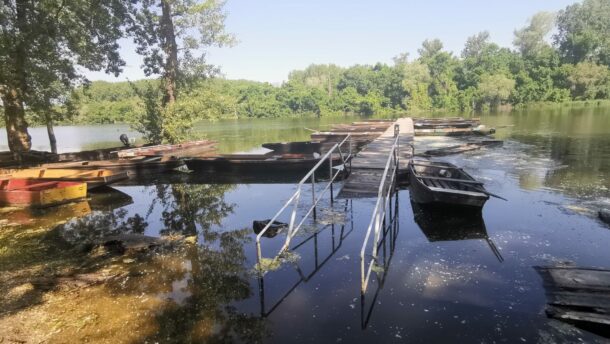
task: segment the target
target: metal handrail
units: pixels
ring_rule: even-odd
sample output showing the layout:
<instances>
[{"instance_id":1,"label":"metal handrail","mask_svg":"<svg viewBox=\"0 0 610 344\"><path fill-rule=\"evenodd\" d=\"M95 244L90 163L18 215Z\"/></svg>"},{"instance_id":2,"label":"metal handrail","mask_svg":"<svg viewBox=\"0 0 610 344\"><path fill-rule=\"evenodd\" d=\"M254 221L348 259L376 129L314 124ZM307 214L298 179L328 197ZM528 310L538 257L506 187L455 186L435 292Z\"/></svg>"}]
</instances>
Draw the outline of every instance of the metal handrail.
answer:
<instances>
[{"instance_id":1,"label":"metal handrail","mask_svg":"<svg viewBox=\"0 0 610 344\"><path fill-rule=\"evenodd\" d=\"M314 221L316 218L316 206L330 187L330 191L331 204L334 200L332 184L340 173L347 171L347 163L351 161L352 155L352 149L351 134L349 134L340 142L335 144L320 160L302 179L298 184L297 189L294 193L256 237L257 255L258 261L262 262L262 254L260 241L262 237L269 228L288 207L293 203L293 209L290 216L290 221L288 230L286 234L286 241L278 253L279 255L289 248L290 242L309 215L313 212ZM303 217L299 223L295 226L297 212L299 203L301 198L303 185L308 181L311 182L312 205ZM315 172L324 164L325 160L329 160L329 174L330 178L328 183L317 198L315 190ZM333 172L332 154L338 152L342 162L343 168L334 173ZM342 151L341 148L346 142L350 145L346 157Z\"/></svg>"},{"instance_id":2,"label":"metal handrail","mask_svg":"<svg viewBox=\"0 0 610 344\"><path fill-rule=\"evenodd\" d=\"M399 146L399 140L400 138L398 125L395 125L395 139L391 149L387 160L379 187L377 200L365 237L360 253L361 265L361 292L365 294L373 265L377 258L377 253L381 230L385 222L386 210L388 207L398 172L399 164L398 158ZM365 269L365 252L372 230L374 230L374 240L372 250L372 259L368 265L368 269Z\"/></svg>"}]
</instances>

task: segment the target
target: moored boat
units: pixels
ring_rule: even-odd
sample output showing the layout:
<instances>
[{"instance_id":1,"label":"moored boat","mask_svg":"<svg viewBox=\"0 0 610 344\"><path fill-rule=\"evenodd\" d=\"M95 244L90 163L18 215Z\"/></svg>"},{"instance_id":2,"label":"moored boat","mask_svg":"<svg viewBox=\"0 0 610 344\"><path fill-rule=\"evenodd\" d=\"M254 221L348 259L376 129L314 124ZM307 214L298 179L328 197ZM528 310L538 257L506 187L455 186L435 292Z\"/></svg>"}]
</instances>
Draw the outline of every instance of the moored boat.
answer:
<instances>
[{"instance_id":1,"label":"moored boat","mask_svg":"<svg viewBox=\"0 0 610 344\"><path fill-rule=\"evenodd\" d=\"M292 142L270 143L263 143L261 147L272 150L274 154L308 154L321 153L321 144L318 142L304 141L299 142Z\"/></svg>"},{"instance_id":2,"label":"moored boat","mask_svg":"<svg viewBox=\"0 0 610 344\"><path fill-rule=\"evenodd\" d=\"M65 203L85 198L87 194L87 188L85 183L78 182L56 181L41 181L30 179L7 179L5 180L0 180L0 205L5 206L19 206L46 207Z\"/></svg>"},{"instance_id":3,"label":"moored boat","mask_svg":"<svg viewBox=\"0 0 610 344\"><path fill-rule=\"evenodd\" d=\"M131 159L99 160L101 161L82 161L59 163L43 164L41 167L51 169L78 169L87 170L106 169L117 172L126 172L131 179L140 176L148 176L155 173L162 173L175 169L184 165L184 161L180 159L156 157L136 157Z\"/></svg>"},{"instance_id":4,"label":"moored boat","mask_svg":"<svg viewBox=\"0 0 610 344\"><path fill-rule=\"evenodd\" d=\"M83 182L87 184L87 190L94 189L120 181L128 179L127 172L117 172L105 169L88 170L76 169L63 169L41 168L30 168L28 169L16 169L0 170L0 179L33 179L43 181L62 181Z\"/></svg>"},{"instance_id":5,"label":"moored boat","mask_svg":"<svg viewBox=\"0 0 610 344\"><path fill-rule=\"evenodd\" d=\"M250 174L263 173L271 175L275 173L285 174L286 173L300 173L305 174L321 160L308 154L256 155L249 155L229 154L227 155L220 155L215 157L186 159L185 162L189 169L197 172L212 173L217 173L221 172ZM340 159L333 159L333 165L340 165ZM328 159L322 163L328 167ZM323 171L328 170L323 167Z\"/></svg>"},{"instance_id":6,"label":"moored boat","mask_svg":"<svg viewBox=\"0 0 610 344\"><path fill-rule=\"evenodd\" d=\"M486 191L482 183L477 181L467 173L461 169L450 163L423 160L413 160L409 163L410 193L411 199L416 203L427 205L458 206L476 208L482 208L486 201L489 199L490 193Z\"/></svg>"},{"instance_id":7,"label":"moored boat","mask_svg":"<svg viewBox=\"0 0 610 344\"><path fill-rule=\"evenodd\" d=\"M124 149L114 152L118 158L127 158L139 156L162 156L185 157L191 157L208 156L216 151L217 142L209 140L200 140L198 141L191 141L178 144L171 144L151 145Z\"/></svg>"}]
</instances>

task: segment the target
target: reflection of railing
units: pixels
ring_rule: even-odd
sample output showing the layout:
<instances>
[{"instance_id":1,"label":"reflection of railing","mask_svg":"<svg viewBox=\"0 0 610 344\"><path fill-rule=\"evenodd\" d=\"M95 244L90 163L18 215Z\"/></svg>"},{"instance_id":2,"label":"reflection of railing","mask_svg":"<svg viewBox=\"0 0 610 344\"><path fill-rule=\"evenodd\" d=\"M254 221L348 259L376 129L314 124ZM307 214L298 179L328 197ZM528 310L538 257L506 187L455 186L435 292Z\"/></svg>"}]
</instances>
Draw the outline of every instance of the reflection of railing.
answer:
<instances>
[{"instance_id":1,"label":"reflection of railing","mask_svg":"<svg viewBox=\"0 0 610 344\"><path fill-rule=\"evenodd\" d=\"M256 237L257 253L258 262L262 262L262 255L260 242L261 238L270 227L287 208L292 204L293 208L288 229L286 233L286 241L278 253L278 255L288 249L292 238L294 237L310 214L313 212L313 218L316 219L316 206L322 198L326 191L330 189L330 197L331 203L334 202L333 189L333 183L340 173L348 173L347 168L347 163L351 161L352 153L351 135L348 134L341 142L335 144L320 160L303 178L298 185L296 191ZM312 204L299 223L295 225L298 207L304 190L304 184L311 182L311 190ZM315 182L315 175L318 170L326 161L329 163L329 178L328 183L316 199ZM333 155L335 152L339 154L343 168L339 169L335 172L333 170ZM349 147L345 156L341 148L347 143Z\"/></svg>"},{"instance_id":2,"label":"reflection of railing","mask_svg":"<svg viewBox=\"0 0 610 344\"><path fill-rule=\"evenodd\" d=\"M296 250L308 242L313 239L314 245L314 270L310 273L306 275L298 264L294 262L294 266L299 276L299 280L293 285L267 310L266 307L265 297L264 274L259 271L258 279L261 313L261 317L267 317L302 283L306 283L333 257L343 244L343 240L350 234L351 234L354 228L353 223L353 214L350 214L350 228L347 232L345 223L341 226L337 241L335 237L335 225L333 224L328 225L325 227L330 227L332 236L331 247L331 252L324 258L320 262L318 248L318 235L323 230L316 232L291 248L292 251ZM347 200L346 199L345 204L344 212L347 213L348 204L351 205L351 201Z\"/></svg>"},{"instance_id":3,"label":"reflection of railing","mask_svg":"<svg viewBox=\"0 0 610 344\"><path fill-rule=\"evenodd\" d=\"M399 206L398 197L395 197L394 204L394 211L393 216L391 216L389 225L384 228L378 248L381 253L380 257L382 270L378 272L376 272L377 288L370 302L370 306L367 311L365 293L361 291L361 326L363 330L367 327L372 315L374 307L377 303L377 299L381 290L384 286L394 252L396 243L397 236L399 231Z\"/></svg>"},{"instance_id":4,"label":"reflection of railing","mask_svg":"<svg viewBox=\"0 0 610 344\"><path fill-rule=\"evenodd\" d=\"M398 158L399 146L399 127L395 124L395 139L390 151L380 183L378 191L377 201L366 234L360 253L361 267L361 291L365 293L368 284L370 275L374 264L376 263L381 232L385 226L386 220L386 212L391 202L391 198L395 190L399 164ZM372 230L374 235L371 258L367 268L365 253ZM392 211L390 206L390 218L392 218Z\"/></svg>"}]
</instances>

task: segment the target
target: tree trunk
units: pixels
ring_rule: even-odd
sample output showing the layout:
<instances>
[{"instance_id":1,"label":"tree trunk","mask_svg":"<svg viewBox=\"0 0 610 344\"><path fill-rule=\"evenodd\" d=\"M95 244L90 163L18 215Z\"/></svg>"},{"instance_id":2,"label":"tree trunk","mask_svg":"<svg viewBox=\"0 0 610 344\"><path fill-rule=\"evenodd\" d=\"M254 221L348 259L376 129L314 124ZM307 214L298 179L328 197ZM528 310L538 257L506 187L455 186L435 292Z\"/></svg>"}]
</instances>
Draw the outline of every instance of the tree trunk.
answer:
<instances>
[{"instance_id":1,"label":"tree trunk","mask_svg":"<svg viewBox=\"0 0 610 344\"><path fill-rule=\"evenodd\" d=\"M171 104L175 102L177 96L176 87L176 83L178 68L178 56L175 32L172 16L172 12L170 0L161 0L162 13L160 25L163 50L166 56L165 71L164 70L163 80L164 90L163 105Z\"/></svg>"},{"instance_id":2,"label":"tree trunk","mask_svg":"<svg viewBox=\"0 0 610 344\"><path fill-rule=\"evenodd\" d=\"M4 107L7 136L9 148L11 152L18 153L29 151L31 147L31 138L27 130L28 125L25 119L25 112L21 96L21 92L17 89L9 85L4 90L2 97Z\"/></svg>"},{"instance_id":3,"label":"tree trunk","mask_svg":"<svg viewBox=\"0 0 610 344\"><path fill-rule=\"evenodd\" d=\"M56 138L54 133L53 122L51 116L47 113L45 116L48 135L50 144L51 150L52 153L57 154L57 143Z\"/></svg>"},{"instance_id":4,"label":"tree trunk","mask_svg":"<svg viewBox=\"0 0 610 344\"><path fill-rule=\"evenodd\" d=\"M5 86L0 88L0 94L3 103L5 115L5 122L9 148L13 153L20 154L18 153L29 151L31 147L31 138L27 130L28 125L25 119L24 98L24 94L27 90L25 67L26 52L23 35L27 34L26 24L27 20L26 11L27 1L16 1L16 23L19 33L18 37L12 42L9 53L10 58L9 62L12 67L8 70L9 80Z\"/></svg>"}]
</instances>

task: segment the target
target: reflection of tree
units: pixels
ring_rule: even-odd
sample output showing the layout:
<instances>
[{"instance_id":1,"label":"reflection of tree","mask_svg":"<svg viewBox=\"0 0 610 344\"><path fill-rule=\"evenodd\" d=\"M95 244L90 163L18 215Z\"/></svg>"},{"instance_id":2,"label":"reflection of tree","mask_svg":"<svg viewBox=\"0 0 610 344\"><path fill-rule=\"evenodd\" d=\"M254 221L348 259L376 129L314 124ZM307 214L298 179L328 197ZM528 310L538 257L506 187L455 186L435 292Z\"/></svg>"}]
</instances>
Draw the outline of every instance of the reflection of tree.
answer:
<instances>
[{"instance_id":1,"label":"reflection of tree","mask_svg":"<svg viewBox=\"0 0 610 344\"><path fill-rule=\"evenodd\" d=\"M156 188L157 197L163 207L162 220L165 228L160 233L165 234L178 233L184 235L193 235L197 234L197 226L198 224L206 240L213 240L213 238L207 238L208 235L215 236L216 234L210 232L210 228L214 225L219 225L224 217L233 212L233 205L229 204L224 201L224 194L232 188L232 185L206 185L184 184L175 184L171 185L157 185Z\"/></svg>"},{"instance_id":2,"label":"reflection of tree","mask_svg":"<svg viewBox=\"0 0 610 344\"><path fill-rule=\"evenodd\" d=\"M128 217L126 209L119 209L115 211L105 212L95 212L88 216L76 219L63 225L59 228L64 238L68 241L74 243L90 242L105 236L126 233L143 234L147 228L148 224L143 217L138 214Z\"/></svg>"},{"instance_id":3,"label":"reflection of tree","mask_svg":"<svg viewBox=\"0 0 610 344\"><path fill-rule=\"evenodd\" d=\"M214 185L174 184L155 186L156 199L163 209L161 217L164 227L160 232L165 235L175 233L189 236L201 233L204 239L199 245L151 257L154 267L146 266L144 270L150 272L141 278L135 279L127 287L137 294L155 292L166 295L175 300L157 315L160 330L149 341L160 341L187 342L195 341L218 342L231 342L235 341L256 342L261 340L265 332L263 321L257 317L240 312L230 304L253 296L249 281L248 265L244 249L245 245L251 244L250 229L224 231L211 231L213 225L220 225L222 219L233 211L234 205L225 202L224 195L233 185Z\"/></svg>"},{"instance_id":4,"label":"reflection of tree","mask_svg":"<svg viewBox=\"0 0 610 344\"><path fill-rule=\"evenodd\" d=\"M154 187L154 192L148 213L129 216L125 208L107 212L98 212L65 225L63 230L73 237L73 243L85 236L97 237L128 232L135 233L144 233L148 225L146 221L159 221L163 226L161 234L166 235L175 233L188 236L200 233L204 240L197 245L178 244L139 255L135 262L128 266L130 273L123 278L107 283L106 288L116 295L125 294L138 298L144 294L169 300L145 315L157 322L157 331L148 338L141 338L143 342L211 342L215 343L236 342L260 342L266 334L265 322L256 315L242 313L233 304L252 297L253 293L250 284L250 265L247 260L244 247L252 245L251 228L237 230L225 229L216 231L211 228L221 224L223 218L233 211L234 206L224 201L224 194L233 187L226 185L161 184ZM160 220L150 216L159 205L162 211Z\"/></svg>"},{"instance_id":5,"label":"reflection of tree","mask_svg":"<svg viewBox=\"0 0 610 344\"><path fill-rule=\"evenodd\" d=\"M130 293L137 296L143 293L162 295L170 299L169 303L155 314L158 325L157 333L141 341L184 342L210 342L215 343L236 342L260 342L266 332L264 321L253 315L238 311L231 303L246 299L252 296L244 246L251 243L250 229L242 229L218 233L212 241L206 241L206 246L190 246L161 255L151 255L147 261L133 267L134 274L141 275L110 287L117 293Z\"/></svg>"}]
</instances>

